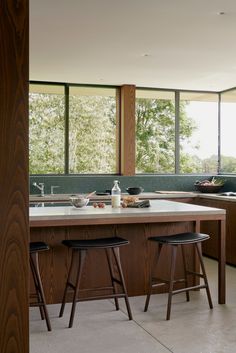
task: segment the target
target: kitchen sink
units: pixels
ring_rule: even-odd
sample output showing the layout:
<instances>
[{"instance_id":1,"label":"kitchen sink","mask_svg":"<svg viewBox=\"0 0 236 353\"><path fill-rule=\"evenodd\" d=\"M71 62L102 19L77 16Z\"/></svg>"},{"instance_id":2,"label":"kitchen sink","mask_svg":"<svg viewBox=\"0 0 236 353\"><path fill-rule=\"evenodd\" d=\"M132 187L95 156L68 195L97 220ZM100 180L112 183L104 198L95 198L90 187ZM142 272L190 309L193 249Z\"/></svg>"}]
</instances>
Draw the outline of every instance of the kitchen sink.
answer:
<instances>
[{"instance_id":1,"label":"kitchen sink","mask_svg":"<svg viewBox=\"0 0 236 353\"><path fill-rule=\"evenodd\" d=\"M30 207L56 207L65 206L63 207L68 206L72 206L70 202L60 202L62 203L58 202L30 202Z\"/></svg>"}]
</instances>

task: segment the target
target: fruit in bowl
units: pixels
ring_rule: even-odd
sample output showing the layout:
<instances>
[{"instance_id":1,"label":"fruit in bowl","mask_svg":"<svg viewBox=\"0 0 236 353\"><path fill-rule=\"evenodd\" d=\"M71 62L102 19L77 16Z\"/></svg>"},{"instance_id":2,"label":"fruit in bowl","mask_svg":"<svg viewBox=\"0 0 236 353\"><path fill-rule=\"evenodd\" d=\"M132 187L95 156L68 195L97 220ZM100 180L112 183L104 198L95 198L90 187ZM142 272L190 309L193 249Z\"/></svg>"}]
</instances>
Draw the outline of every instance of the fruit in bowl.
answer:
<instances>
[{"instance_id":1,"label":"fruit in bowl","mask_svg":"<svg viewBox=\"0 0 236 353\"><path fill-rule=\"evenodd\" d=\"M194 185L198 191L202 192L203 193L215 193L219 192L222 188L224 186L225 182L223 179L214 177L210 180L196 181Z\"/></svg>"},{"instance_id":2,"label":"fruit in bowl","mask_svg":"<svg viewBox=\"0 0 236 353\"><path fill-rule=\"evenodd\" d=\"M70 201L73 206L77 208L81 208L87 206L88 202L89 204L89 200L88 198L80 197L70 197Z\"/></svg>"}]
</instances>

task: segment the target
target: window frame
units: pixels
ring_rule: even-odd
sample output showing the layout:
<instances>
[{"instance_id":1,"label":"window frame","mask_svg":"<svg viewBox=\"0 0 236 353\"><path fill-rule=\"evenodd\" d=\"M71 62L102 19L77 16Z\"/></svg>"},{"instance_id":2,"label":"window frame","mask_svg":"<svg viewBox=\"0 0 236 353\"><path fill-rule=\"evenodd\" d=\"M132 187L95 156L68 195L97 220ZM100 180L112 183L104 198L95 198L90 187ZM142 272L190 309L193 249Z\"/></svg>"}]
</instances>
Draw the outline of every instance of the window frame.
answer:
<instances>
[{"instance_id":1,"label":"window frame","mask_svg":"<svg viewBox=\"0 0 236 353\"><path fill-rule=\"evenodd\" d=\"M217 95L218 107L218 163L216 175L236 175L232 173L222 173L221 170L221 95L226 92L236 89L236 86L219 92L213 91L158 88L143 87L132 85L125 85L121 86L109 85L85 84L54 82L30 80L28 84L41 85L49 85L64 86L65 107L65 143L64 174L29 174L33 176L79 176L83 177L90 176L102 176L117 175L124 176L147 175L151 176L180 175L182 176L187 175L199 175L199 173L180 173L180 145L179 140L180 136L179 131L179 113L180 93L194 93L213 94ZM116 137L117 141L116 146L116 158L117 162L116 173L112 174L103 173L91 174L73 174L69 173L69 87L87 87L108 88L112 88L116 89L116 113L116 123L117 121ZM146 90L167 91L174 92L175 96L175 173L135 173L135 140L132 141L130 150L126 142L127 136L127 130L133 140L135 133L135 124L132 123L135 121L135 111L136 91L137 89ZM127 157L127 148L132 155Z\"/></svg>"},{"instance_id":2,"label":"window frame","mask_svg":"<svg viewBox=\"0 0 236 353\"><path fill-rule=\"evenodd\" d=\"M64 158L64 173L57 174L53 173L41 174L30 174L30 176L99 176L116 175L120 175L120 131L119 133L120 127L120 87L112 85L103 85L81 84L56 82L40 81L36 81L30 80L28 85L55 86L64 86L64 100L65 104L64 117L64 124L65 128L64 135L64 149L65 153ZM69 173L69 93L70 87L82 87L105 88L111 88L116 90L116 122L117 126L116 133L116 173L112 174L104 173L96 173L92 174L88 173Z\"/></svg>"}]
</instances>

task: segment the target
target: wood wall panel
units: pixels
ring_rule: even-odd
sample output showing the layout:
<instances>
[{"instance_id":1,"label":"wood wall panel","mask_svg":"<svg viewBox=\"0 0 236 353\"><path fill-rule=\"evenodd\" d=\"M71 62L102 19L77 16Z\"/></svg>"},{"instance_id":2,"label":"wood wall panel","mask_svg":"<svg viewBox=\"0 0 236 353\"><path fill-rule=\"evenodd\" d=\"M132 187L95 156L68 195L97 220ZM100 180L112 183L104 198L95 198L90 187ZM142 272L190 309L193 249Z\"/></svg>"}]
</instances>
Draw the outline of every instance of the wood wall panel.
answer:
<instances>
[{"instance_id":1,"label":"wood wall panel","mask_svg":"<svg viewBox=\"0 0 236 353\"><path fill-rule=\"evenodd\" d=\"M121 151L120 155L121 161L121 175L127 175L125 176L135 175L135 85L123 85L121 88L120 97L121 105L120 112L121 116L120 120L121 130L121 138L120 145Z\"/></svg>"},{"instance_id":2,"label":"wood wall panel","mask_svg":"<svg viewBox=\"0 0 236 353\"><path fill-rule=\"evenodd\" d=\"M220 208L226 210L226 263L236 265L236 216L235 218L236 212L236 203L234 202L222 200L202 199L201 198L193 202L203 206ZM204 221L201 225L201 231L209 234L211 238L207 241L203 243L203 251L205 255L218 259L218 234L219 230L216 222Z\"/></svg>"},{"instance_id":3,"label":"wood wall panel","mask_svg":"<svg viewBox=\"0 0 236 353\"><path fill-rule=\"evenodd\" d=\"M13 1L4 0L0 1L0 218L0 348L1 353L29 353L28 322L28 242L29 238L28 217L28 68L29 46L28 42L29 32L28 9L28 0Z\"/></svg>"}]
</instances>

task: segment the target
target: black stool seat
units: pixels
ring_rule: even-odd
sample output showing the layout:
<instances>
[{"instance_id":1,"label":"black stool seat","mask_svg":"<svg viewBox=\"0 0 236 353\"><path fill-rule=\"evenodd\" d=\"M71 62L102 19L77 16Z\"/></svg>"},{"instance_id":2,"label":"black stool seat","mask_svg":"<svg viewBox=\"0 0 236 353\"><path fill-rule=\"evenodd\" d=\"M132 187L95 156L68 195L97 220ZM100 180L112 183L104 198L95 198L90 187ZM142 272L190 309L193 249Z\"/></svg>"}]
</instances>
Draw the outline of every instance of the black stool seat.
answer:
<instances>
[{"instance_id":1,"label":"black stool seat","mask_svg":"<svg viewBox=\"0 0 236 353\"><path fill-rule=\"evenodd\" d=\"M40 251L49 250L49 246L44 242L30 242L30 252L33 253L31 252L36 252Z\"/></svg>"},{"instance_id":2,"label":"black stool seat","mask_svg":"<svg viewBox=\"0 0 236 353\"><path fill-rule=\"evenodd\" d=\"M163 244L178 245L182 245L190 243L196 243L204 241L210 238L209 235L200 233L194 233L191 232L187 233L182 233L169 236L162 236L150 237L149 240L154 241L156 241Z\"/></svg>"},{"instance_id":3,"label":"black stool seat","mask_svg":"<svg viewBox=\"0 0 236 353\"><path fill-rule=\"evenodd\" d=\"M61 242L66 246L70 248L79 249L101 248L111 248L129 244L129 241L125 239L118 237L113 237L109 238L99 238L95 239L75 240L65 240Z\"/></svg>"},{"instance_id":4,"label":"black stool seat","mask_svg":"<svg viewBox=\"0 0 236 353\"><path fill-rule=\"evenodd\" d=\"M72 305L69 323L69 327L73 326L74 317L76 305L77 302L86 300L105 299L114 298L116 310L119 310L119 305L118 298L124 298L125 300L127 310L129 319L132 320L132 315L129 303L128 296L121 264L119 250L120 246L126 245L130 244L128 240L118 237L110 237L108 238L85 239L81 240L63 240L62 243L70 249L71 255L71 262L69 270L59 315L61 318L63 315L66 301L67 293L70 289L73 294ZM105 253L111 283L110 285L100 287L80 288L81 280L85 262L88 252L95 249L99 253ZM86 297L82 295L86 290L88 295ZM93 256L96 256L95 251ZM89 259L92 261L93 257ZM72 276L74 272L75 276ZM102 294L99 294L100 290Z\"/></svg>"},{"instance_id":5,"label":"black stool seat","mask_svg":"<svg viewBox=\"0 0 236 353\"><path fill-rule=\"evenodd\" d=\"M201 243L210 238L207 234L188 232L177 234L167 236L158 236L150 237L148 240L156 242L158 246L156 257L152 272L150 275L150 282L145 305L144 311L147 311L151 295L154 288L165 285L168 285L168 302L166 319L169 320L171 311L172 296L182 292L186 292L186 298L188 302L190 299L189 291L204 288L206 289L209 306L212 310L213 307L207 278L204 264L202 256ZM155 266L157 269L163 247L171 247L171 255L170 278L166 279L156 276L155 271ZM202 273L187 269L187 260L186 262L184 247L191 244L194 247L196 255L198 256ZM175 279L175 268L178 248L181 248L184 274L184 278ZM174 291L174 286L177 282L185 284L184 288L176 289ZM204 279L204 284L197 284L196 277ZM192 276L192 283L189 282L189 276Z\"/></svg>"}]
</instances>

